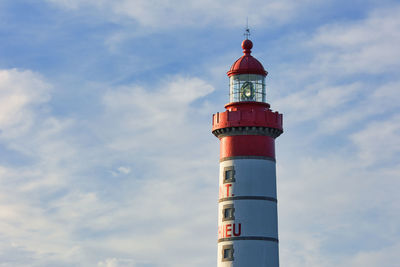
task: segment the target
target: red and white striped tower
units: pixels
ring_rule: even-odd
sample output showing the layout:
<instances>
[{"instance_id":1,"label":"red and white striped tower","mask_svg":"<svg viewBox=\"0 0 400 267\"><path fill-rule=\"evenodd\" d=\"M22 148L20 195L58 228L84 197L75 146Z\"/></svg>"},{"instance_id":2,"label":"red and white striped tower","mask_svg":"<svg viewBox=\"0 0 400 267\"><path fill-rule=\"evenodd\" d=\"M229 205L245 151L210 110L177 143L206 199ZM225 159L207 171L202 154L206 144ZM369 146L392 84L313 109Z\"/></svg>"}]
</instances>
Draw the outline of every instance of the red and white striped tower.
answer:
<instances>
[{"instance_id":1,"label":"red and white striped tower","mask_svg":"<svg viewBox=\"0 0 400 267\"><path fill-rule=\"evenodd\" d=\"M239 267L279 267L276 179L275 140L283 131L282 126L282 114L271 111L270 106L266 101L265 79L267 72L259 61L251 55L252 42L246 38L242 44L244 55L235 62L227 73L230 80L230 103L225 105L226 112L213 114L212 132L220 141L219 203L218 212L218 267L232 266Z\"/></svg>"}]
</instances>

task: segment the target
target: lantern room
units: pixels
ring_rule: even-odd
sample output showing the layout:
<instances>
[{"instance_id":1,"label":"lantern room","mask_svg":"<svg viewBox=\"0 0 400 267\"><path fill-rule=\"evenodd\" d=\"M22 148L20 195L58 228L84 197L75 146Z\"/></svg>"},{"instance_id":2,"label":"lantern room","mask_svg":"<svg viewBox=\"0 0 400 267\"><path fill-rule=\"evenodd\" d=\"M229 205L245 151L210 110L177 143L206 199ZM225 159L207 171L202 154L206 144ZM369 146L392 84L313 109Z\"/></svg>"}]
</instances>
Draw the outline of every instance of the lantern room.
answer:
<instances>
[{"instance_id":1,"label":"lantern room","mask_svg":"<svg viewBox=\"0 0 400 267\"><path fill-rule=\"evenodd\" d=\"M242 46L244 55L235 62L230 69L227 74L230 79L230 102L241 102L245 101L266 102L266 95L265 78L268 73L259 61L251 55L251 48L253 47L253 43L247 39L242 42Z\"/></svg>"}]
</instances>

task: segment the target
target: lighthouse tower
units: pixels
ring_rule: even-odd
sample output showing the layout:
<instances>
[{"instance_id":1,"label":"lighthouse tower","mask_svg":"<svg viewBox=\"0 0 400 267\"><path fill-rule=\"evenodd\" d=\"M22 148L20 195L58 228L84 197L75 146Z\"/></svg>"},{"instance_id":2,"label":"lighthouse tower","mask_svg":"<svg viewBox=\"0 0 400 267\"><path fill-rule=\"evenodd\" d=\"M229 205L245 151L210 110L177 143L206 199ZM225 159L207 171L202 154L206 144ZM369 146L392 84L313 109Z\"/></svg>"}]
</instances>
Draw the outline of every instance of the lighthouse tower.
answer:
<instances>
[{"instance_id":1,"label":"lighthouse tower","mask_svg":"<svg viewBox=\"0 0 400 267\"><path fill-rule=\"evenodd\" d=\"M225 105L226 112L213 114L212 132L220 141L219 201L218 206L218 267L234 266L239 267L279 267L276 178L275 139L283 132L282 125L282 114L271 111L270 106L267 102L265 79L267 72L259 61L251 55L252 41L245 39L242 43L244 55L235 62L227 73L230 83L229 103Z\"/></svg>"}]
</instances>

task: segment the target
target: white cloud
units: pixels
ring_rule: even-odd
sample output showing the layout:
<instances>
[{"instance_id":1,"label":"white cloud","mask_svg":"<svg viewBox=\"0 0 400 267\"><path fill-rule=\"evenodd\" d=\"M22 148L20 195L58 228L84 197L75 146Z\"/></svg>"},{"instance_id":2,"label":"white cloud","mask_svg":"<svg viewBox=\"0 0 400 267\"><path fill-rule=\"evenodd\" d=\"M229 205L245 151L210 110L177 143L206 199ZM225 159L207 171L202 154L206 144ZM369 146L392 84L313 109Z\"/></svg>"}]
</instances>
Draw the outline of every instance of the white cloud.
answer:
<instances>
[{"instance_id":1,"label":"white cloud","mask_svg":"<svg viewBox=\"0 0 400 267\"><path fill-rule=\"evenodd\" d=\"M106 107L106 118L112 126L103 133L112 137L108 145L114 149L121 150L135 150L142 149L142 152L147 153L153 148L142 141L151 139L152 145L158 145L159 154L163 152L162 149L166 146L173 144L184 146L183 140L187 139L195 132L186 126L190 124L190 116L200 112L201 108L191 107L191 103L197 99L205 96L215 90L212 86L197 78L187 78L174 76L163 82L158 86L159 90L149 90L145 88L136 86L110 90L104 97L104 103ZM133 136L137 136L135 140L130 139Z\"/></svg>"},{"instance_id":2,"label":"white cloud","mask_svg":"<svg viewBox=\"0 0 400 267\"><path fill-rule=\"evenodd\" d=\"M284 114L284 128L288 130L278 140L278 186L281 264L287 266L396 266L399 234L399 195L396 190L400 185L398 178L399 171L400 134L398 113L400 108L398 47L400 46L398 4L389 8L376 10L363 19L325 25L318 30L312 39L294 42L310 59L311 63L297 62L287 70L282 66L283 76L287 79L280 84L288 89L285 95L271 104Z\"/></svg>"},{"instance_id":3,"label":"white cloud","mask_svg":"<svg viewBox=\"0 0 400 267\"><path fill-rule=\"evenodd\" d=\"M205 0L201 1L156 1L156 3L147 1L136 1L135 3L128 1L121 1L115 5L115 9L116 13L124 14L138 20L144 26L169 27L194 26L212 24L239 27L243 27L246 16L251 15L250 20L252 25L258 25L267 22L272 22L275 24L286 20L290 17L295 15L296 7L300 7L300 4L295 1L248 1L244 2L234 1L218 1ZM257 9L251 11L251 14L248 7L253 7L257 5Z\"/></svg>"},{"instance_id":4,"label":"white cloud","mask_svg":"<svg viewBox=\"0 0 400 267\"><path fill-rule=\"evenodd\" d=\"M383 262L387 267L395 267L399 265L398 258L398 252L400 249L400 243L397 243L392 246L387 247L383 249L375 251L364 251L356 254L349 260L342 265L343 266L361 267L366 266L381 266Z\"/></svg>"},{"instance_id":5,"label":"white cloud","mask_svg":"<svg viewBox=\"0 0 400 267\"><path fill-rule=\"evenodd\" d=\"M400 45L400 19L398 15L400 9L400 5L394 5L389 8L376 9L365 19L361 20L356 23L352 22L344 22L322 26L310 42L311 47L320 49L324 47L324 52L319 54L314 63L316 69L322 69L325 71L330 71L332 75L339 76L337 75L357 73L378 74L386 72L394 72L400 67L399 62L400 52L398 48Z\"/></svg>"},{"instance_id":6,"label":"white cloud","mask_svg":"<svg viewBox=\"0 0 400 267\"><path fill-rule=\"evenodd\" d=\"M131 171L132 170L128 167L127 167L122 166L118 168L118 171L121 173L125 174L129 174Z\"/></svg>"},{"instance_id":7,"label":"white cloud","mask_svg":"<svg viewBox=\"0 0 400 267\"><path fill-rule=\"evenodd\" d=\"M134 262L134 261L126 259L109 258L104 261L99 262L97 266L100 267L134 267L136 266Z\"/></svg>"},{"instance_id":8,"label":"white cloud","mask_svg":"<svg viewBox=\"0 0 400 267\"><path fill-rule=\"evenodd\" d=\"M77 9L83 6L89 6L102 7L109 1L107 0L45 0L47 1L54 4L62 6L68 9Z\"/></svg>"},{"instance_id":9,"label":"white cloud","mask_svg":"<svg viewBox=\"0 0 400 267\"><path fill-rule=\"evenodd\" d=\"M365 161L365 164L369 164L378 162L382 164L386 162L391 162L400 156L400 116L397 115L390 118L386 118L368 123L365 128L351 136L352 141L356 144L359 150L359 155L361 160Z\"/></svg>"},{"instance_id":10,"label":"white cloud","mask_svg":"<svg viewBox=\"0 0 400 267\"><path fill-rule=\"evenodd\" d=\"M383 114L395 112L400 106L400 95L398 91L400 84L398 77L399 62L400 30L399 5L395 5L391 8L381 8L371 12L366 18L355 21L348 21L325 25L319 28L311 39L295 43L305 54L309 53L311 57L309 65L302 62L293 64L288 70L282 69L285 80L279 86L293 89L286 90L286 94L272 104L285 112L285 122L291 125L297 125L307 122L312 124L314 128L313 135L342 133L347 130L354 133L355 127ZM295 92L295 88L301 89Z\"/></svg>"},{"instance_id":11,"label":"white cloud","mask_svg":"<svg viewBox=\"0 0 400 267\"><path fill-rule=\"evenodd\" d=\"M105 0L101 1L63 0L46 0L66 8L73 9L88 6L93 6L99 8L110 16L114 20L121 20L121 15L138 21L142 26L157 29L169 29L185 27L196 27L208 25L215 25L227 27L244 27L248 15L251 25L271 26L287 22L290 19L298 16L300 11L308 5L317 3L314 1L306 0L301 2L292 0L276 1L277 0L267 1L252 0L244 1L214 1L210 0L194 1L195 0L187 1L180 0L168 1L149 1L141 0L133 1L125 0L109 1Z\"/></svg>"},{"instance_id":12,"label":"white cloud","mask_svg":"<svg viewBox=\"0 0 400 267\"><path fill-rule=\"evenodd\" d=\"M389 258L378 257L381 261L371 261L367 266L391 266L397 257L392 251L391 246L397 247L399 232L397 227L399 220L399 208L396 204L400 199L396 191L400 184L398 177L399 168L390 164L384 164L370 168L366 168L363 157L359 157L356 153L343 152L339 153L326 153L330 156L319 157L314 155L306 155L302 158L291 157L286 150L279 159L278 178L278 189L280 224L281 255L282 265L295 266L358 266L353 264L360 258L373 258L377 255L385 255Z\"/></svg>"},{"instance_id":13,"label":"white cloud","mask_svg":"<svg viewBox=\"0 0 400 267\"><path fill-rule=\"evenodd\" d=\"M47 103L50 99L50 86L39 74L28 71L10 70L0 70L0 107L4 116L1 121L0 150L4 155L0 168L0 183L2 187L2 193L0 197L0 204L3 209L0 234L5 241L1 245L4 251L8 251L7 255L2 255L0 261L6 265L23 266L29 261L32 266L66 260L77 251L77 246L70 242L68 228L59 221L55 220L49 208L54 197L61 190L66 190L69 183L77 178L72 177L77 163L73 164L76 150L71 142L71 137L66 135L74 123L70 120L60 120L51 116ZM9 159L7 153L15 154L14 158Z\"/></svg>"},{"instance_id":14,"label":"white cloud","mask_svg":"<svg viewBox=\"0 0 400 267\"><path fill-rule=\"evenodd\" d=\"M299 123L310 120L315 120L326 117L327 113L333 112L343 107L356 98L358 93L362 90L362 83L354 83L341 86L332 86L328 84L320 83L311 85L303 90L291 94L274 102L274 105L286 108L285 112L289 114L287 123L290 124Z\"/></svg>"},{"instance_id":15,"label":"white cloud","mask_svg":"<svg viewBox=\"0 0 400 267\"><path fill-rule=\"evenodd\" d=\"M322 118L319 129L322 133L333 133L342 131L345 129L351 128L355 130L352 126L362 122L367 122L371 120L375 120L375 116L388 116L385 114L391 114L400 108L400 95L398 91L400 87L400 81L386 82L377 87L365 84L360 86L356 93L352 95L352 98L348 99L347 105L339 112L337 112L337 108L342 108L338 102L338 106L332 107L335 111L330 114L322 113L320 118Z\"/></svg>"},{"instance_id":16,"label":"white cloud","mask_svg":"<svg viewBox=\"0 0 400 267\"><path fill-rule=\"evenodd\" d=\"M30 71L20 71L16 69L9 70L0 70L0 135L3 137L11 137L18 134L30 127L34 119L33 108L40 110L41 104L49 100L49 92L50 86L37 74Z\"/></svg>"},{"instance_id":17,"label":"white cloud","mask_svg":"<svg viewBox=\"0 0 400 267\"><path fill-rule=\"evenodd\" d=\"M30 98L23 103L40 103L46 108L25 104L6 111L25 110L19 121L26 122L25 114L29 114L30 126L18 135L3 136L2 145L22 157L29 159L23 166L0 164L0 183L3 189L0 198L0 236L7 241L1 244L2 251L8 251L7 255L0 254L0 261L17 266L65 265L132 266L142 262L161 267L167 257L171 266L186 266L195 264L206 265L215 259L207 259L197 252L210 250L208 243L215 238L213 231L198 238L198 242L190 246L184 245L192 236L194 229L198 231L215 227L211 216L205 216L214 210L214 199L209 190L217 167L217 150L214 161L210 156L209 146L203 140L217 144L209 129L209 115L197 111L197 105L203 106L203 97L215 90L212 86L197 78L175 76L160 82L155 90L149 91L144 87L132 86L110 89L103 97L104 110L92 122L55 118L46 106L50 98ZM33 91L40 76L31 73L26 77L25 72L5 71L15 76L27 78L21 92ZM112 179L109 175L114 170L127 179ZM3 91L2 100L7 101L14 91ZM193 256L181 260L182 251ZM209 204L206 208L201 204L204 197ZM187 148L197 146L201 139L202 146L192 150ZM187 221L188 217L200 217L194 221ZM87 135L94 137L88 146Z\"/></svg>"}]
</instances>

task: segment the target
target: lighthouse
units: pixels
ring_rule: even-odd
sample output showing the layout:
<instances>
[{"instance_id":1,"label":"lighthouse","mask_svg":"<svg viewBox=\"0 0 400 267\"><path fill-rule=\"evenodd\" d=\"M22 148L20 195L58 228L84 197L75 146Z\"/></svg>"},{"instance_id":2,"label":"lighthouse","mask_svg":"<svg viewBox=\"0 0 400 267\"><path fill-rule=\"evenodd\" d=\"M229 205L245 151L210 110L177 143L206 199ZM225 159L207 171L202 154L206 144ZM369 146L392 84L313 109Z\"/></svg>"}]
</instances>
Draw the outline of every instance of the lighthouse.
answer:
<instances>
[{"instance_id":1,"label":"lighthouse","mask_svg":"<svg viewBox=\"0 0 400 267\"><path fill-rule=\"evenodd\" d=\"M272 111L269 104L266 90L265 79L268 73L260 62L250 54L254 43L247 38L242 42L243 54L231 67L227 74L229 78L229 102L225 106L226 111L214 114L212 124L212 132L220 141L219 197L218 204L218 267L279 267L278 232L276 174L275 139L283 132L282 123L282 114Z\"/></svg>"}]
</instances>

